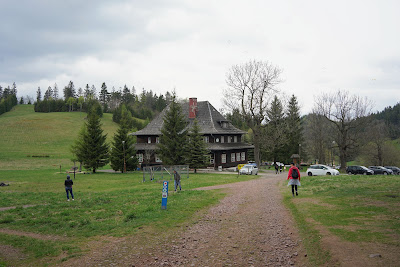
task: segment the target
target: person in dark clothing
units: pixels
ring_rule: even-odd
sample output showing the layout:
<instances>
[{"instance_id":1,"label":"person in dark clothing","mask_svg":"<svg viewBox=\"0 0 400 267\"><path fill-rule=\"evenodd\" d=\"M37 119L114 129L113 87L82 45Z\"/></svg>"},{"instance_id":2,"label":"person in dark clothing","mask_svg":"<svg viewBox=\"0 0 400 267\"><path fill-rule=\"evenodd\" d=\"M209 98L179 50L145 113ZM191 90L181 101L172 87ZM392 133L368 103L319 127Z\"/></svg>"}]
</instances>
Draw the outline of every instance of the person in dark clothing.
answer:
<instances>
[{"instance_id":1,"label":"person in dark clothing","mask_svg":"<svg viewBox=\"0 0 400 267\"><path fill-rule=\"evenodd\" d=\"M279 172L279 168L276 162L275 161L275 166L276 174L280 173Z\"/></svg>"},{"instance_id":2,"label":"person in dark clothing","mask_svg":"<svg viewBox=\"0 0 400 267\"><path fill-rule=\"evenodd\" d=\"M67 196L67 201L69 201L69 192L71 195L73 201L74 199L74 197L72 189L73 181L71 180L69 175L67 175L67 179L65 181L65 183L64 183Z\"/></svg>"},{"instance_id":3,"label":"person in dark clothing","mask_svg":"<svg viewBox=\"0 0 400 267\"><path fill-rule=\"evenodd\" d=\"M181 178L179 173L175 170L174 171L174 179L175 191L177 190L178 184L181 191Z\"/></svg>"}]
</instances>

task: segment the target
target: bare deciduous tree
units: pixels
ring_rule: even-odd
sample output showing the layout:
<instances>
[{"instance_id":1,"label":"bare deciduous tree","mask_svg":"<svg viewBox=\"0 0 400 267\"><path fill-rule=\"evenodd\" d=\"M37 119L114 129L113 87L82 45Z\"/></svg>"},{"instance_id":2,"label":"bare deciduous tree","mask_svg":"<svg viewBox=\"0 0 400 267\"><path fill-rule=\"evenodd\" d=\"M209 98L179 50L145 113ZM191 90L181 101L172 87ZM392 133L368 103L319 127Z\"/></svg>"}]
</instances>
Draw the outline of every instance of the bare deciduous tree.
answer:
<instances>
[{"instance_id":1,"label":"bare deciduous tree","mask_svg":"<svg viewBox=\"0 0 400 267\"><path fill-rule=\"evenodd\" d=\"M262 124L266 119L266 111L273 96L277 91L276 87L281 81L280 77L282 70L268 62L265 62L253 60L241 65L234 65L227 74L226 81L229 88L224 91L224 101L226 106L231 110L235 108L239 108L240 112L247 124L252 129L254 136L254 154L256 163L259 165L260 161L260 152L262 129Z\"/></svg>"},{"instance_id":2,"label":"bare deciduous tree","mask_svg":"<svg viewBox=\"0 0 400 267\"><path fill-rule=\"evenodd\" d=\"M366 98L355 95L350 95L348 91L339 90L330 94L323 94L315 99L314 113L324 116L330 123L333 127L332 137L334 141L336 141L339 151L340 162L342 171L346 168L346 163L349 153L352 149L356 148L359 142L359 136L362 131L364 126L368 121L367 117L371 112L372 106L372 102Z\"/></svg>"}]
</instances>

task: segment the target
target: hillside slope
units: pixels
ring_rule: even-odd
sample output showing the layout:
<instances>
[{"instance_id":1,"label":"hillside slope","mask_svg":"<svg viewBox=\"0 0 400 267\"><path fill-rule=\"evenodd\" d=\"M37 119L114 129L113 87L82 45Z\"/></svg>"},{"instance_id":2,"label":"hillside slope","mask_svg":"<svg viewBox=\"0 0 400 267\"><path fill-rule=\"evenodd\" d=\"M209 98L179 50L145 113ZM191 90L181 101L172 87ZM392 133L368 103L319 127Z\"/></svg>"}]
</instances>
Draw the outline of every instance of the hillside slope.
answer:
<instances>
[{"instance_id":1,"label":"hillside slope","mask_svg":"<svg viewBox=\"0 0 400 267\"><path fill-rule=\"evenodd\" d=\"M72 155L70 151L70 146L76 138L80 129L85 122L86 113L74 112L40 113L35 113L33 109L33 105L18 105L11 111L1 115L0 120L0 170L40 169L59 168L61 164L63 170L68 169L73 165L70 159ZM104 114L102 121L104 132L108 134L108 141L111 142L112 138L118 127L116 123L112 122L112 114Z\"/></svg>"}]
</instances>

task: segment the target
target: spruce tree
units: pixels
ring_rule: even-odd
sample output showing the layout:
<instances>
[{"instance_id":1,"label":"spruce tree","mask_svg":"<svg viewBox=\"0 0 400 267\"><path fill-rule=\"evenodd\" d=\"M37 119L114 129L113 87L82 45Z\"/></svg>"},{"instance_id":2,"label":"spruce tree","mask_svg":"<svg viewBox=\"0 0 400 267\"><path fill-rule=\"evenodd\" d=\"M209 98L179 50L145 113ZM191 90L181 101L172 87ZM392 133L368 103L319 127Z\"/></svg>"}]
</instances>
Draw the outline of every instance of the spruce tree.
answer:
<instances>
[{"instance_id":1,"label":"spruce tree","mask_svg":"<svg viewBox=\"0 0 400 267\"><path fill-rule=\"evenodd\" d=\"M209 160L208 155L208 151L202 135L200 133L200 128L197 119L195 119L189 135L189 139L187 147L187 162L191 168L193 168L196 174L198 168L207 167Z\"/></svg>"},{"instance_id":2,"label":"spruce tree","mask_svg":"<svg viewBox=\"0 0 400 267\"><path fill-rule=\"evenodd\" d=\"M168 108L164 117L164 122L163 126L161 130L160 142L158 145L160 156L164 165L180 165L185 164L185 149L187 141L187 130L185 130L187 123L182 113L182 109L180 105L176 100L176 96L174 95L171 103Z\"/></svg>"},{"instance_id":3,"label":"spruce tree","mask_svg":"<svg viewBox=\"0 0 400 267\"><path fill-rule=\"evenodd\" d=\"M106 139L107 135L103 134L103 130L101 128L101 122L99 117L95 111L91 111L88 115L88 119L85 125L85 132L82 137L81 145L79 148L79 154L81 154L83 159L83 164L86 169L91 169L95 173L98 168L104 166L108 163L108 144L106 143Z\"/></svg>"},{"instance_id":4,"label":"spruce tree","mask_svg":"<svg viewBox=\"0 0 400 267\"><path fill-rule=\"evenodd\" d=\"M287 126L287 140L286 149L287 160L289 160L291 155L300 153L299 149L301 149L299 145L302 141L302 130L300 116L300 109L298 104L297 99L293 94L289 101L286 114Z\"/></svg>"},{"instance_id":5,"label":"spruce tree","mask_svg":"<svg viewBox=\"0 0 400 267\"><path fill-rule=\"evenodd\" d=\"M110 154L111 166L115 171L119 171L124 172L124 158L125 156L126 171L135 170L137 166L138 162L136 156L136 152L134 148L134 138L129 135L131 122L132 118L130 112L126 109L125 105L122 105L121 118L119 128L114 136L111 153Z\"/></svg>"},{"instance_id":6,"label":"spruce tree","mask_svg":"<svg viewBox=\"0 0 400 267\"><path fill-rule=\"evenodd\" d=\"M284 153L284 147L287 141L286 138L287 130L283 107L281 102L276 95L267 111L268 122L265 129L265 143L267 151L268 156L275 161L283 161L286 157Z\"/></svg>"}]
</instances>

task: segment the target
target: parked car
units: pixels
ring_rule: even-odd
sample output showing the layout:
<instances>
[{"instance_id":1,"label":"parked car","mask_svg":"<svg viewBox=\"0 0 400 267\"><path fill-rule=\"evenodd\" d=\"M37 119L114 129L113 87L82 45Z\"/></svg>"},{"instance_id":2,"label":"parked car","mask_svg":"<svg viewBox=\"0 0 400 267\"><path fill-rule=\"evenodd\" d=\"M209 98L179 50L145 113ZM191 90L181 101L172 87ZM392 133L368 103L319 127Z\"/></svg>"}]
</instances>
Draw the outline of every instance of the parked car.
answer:
<instances>
[{"instance_id":1,"label":"parked car","mask_svg":"<svg viewBox=\"0 0 400 267\"><path fill-rule=\"evenodd\" d=\"M350 175L351 174L358 174L369 175L373 175L374 173L374 171L364 166L349 166L346 168L346 172Z\"/></svg>"},{"instance_id":2,"label":"parked car","mask_svg":"<svg viewBox=\"0 0 400 267\"><path fill-rule=\"evenodd\" d=\"M339 171L330 167L326 165L318 164L314 165L312 165L308 168L306 172L308 176L323 175L339 175Z\"/></svg>"},{"instance_id":3,"label":"parked car","mask_svg":"<svg viewBox=\"0 0 400 267\"><path fill-rule=\"evenodd\" d=\"M258 174L258 170L257 166L251 164L247 164L245 165L240 169L239 174L242 175L256 175Z\"/></svg>"},{"instance_id":4,"label":"parked car","mask_svg":"<svg viewBox=\"0 0 400 267\"><path fill-rule=\"evenodd\" d=\"M399 168L395 166L384 166L384 167L393 171L393 174L398 175L400 175L400 168Z\"/></svg>"},{"instance_id":5,"label":"parked car","mask_svg":"<svg viewBox=\"0 0 400 267\"><path fill-rule=\"evenodd\" d=\"M392 175L393 173L393 171L389 169L385 168L381 166L369 166L368 168L374 171L374 175L375 174Z\"/></svg>"}]
</instances>

